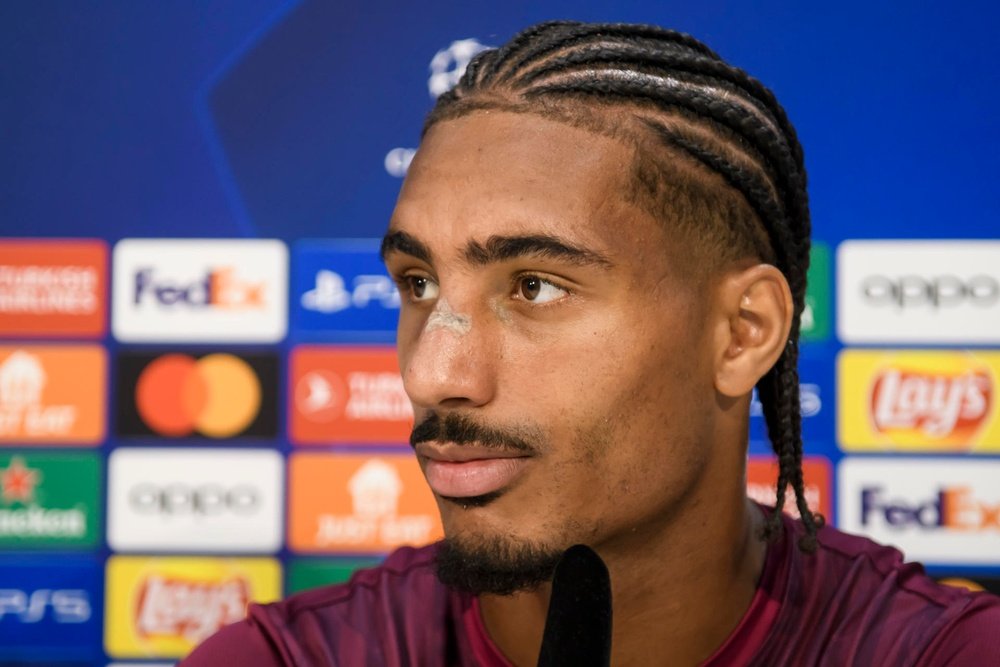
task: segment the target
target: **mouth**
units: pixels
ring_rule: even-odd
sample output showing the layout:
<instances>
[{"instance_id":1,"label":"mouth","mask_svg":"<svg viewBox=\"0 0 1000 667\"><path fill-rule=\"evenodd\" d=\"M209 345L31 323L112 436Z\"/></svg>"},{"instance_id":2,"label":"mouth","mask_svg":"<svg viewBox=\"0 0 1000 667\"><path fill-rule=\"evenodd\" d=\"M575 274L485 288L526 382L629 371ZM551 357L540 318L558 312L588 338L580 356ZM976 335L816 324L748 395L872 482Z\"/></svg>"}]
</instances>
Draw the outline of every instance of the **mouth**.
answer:
<instances>
[{"instance_id":1,"label":"mouth","mask_svg":"<svg viewBox=\"0 0 1000 667\"><path fill-rule=\"evenodd\" d=\"M416 452L423 465L425 476L431 489L438 495L450 499L473 498L497 493L513 483L527 467L530 457L520 453L470 445L443 444L435 442L424 442L416 445Z\"/></svg>"}]
</instances>

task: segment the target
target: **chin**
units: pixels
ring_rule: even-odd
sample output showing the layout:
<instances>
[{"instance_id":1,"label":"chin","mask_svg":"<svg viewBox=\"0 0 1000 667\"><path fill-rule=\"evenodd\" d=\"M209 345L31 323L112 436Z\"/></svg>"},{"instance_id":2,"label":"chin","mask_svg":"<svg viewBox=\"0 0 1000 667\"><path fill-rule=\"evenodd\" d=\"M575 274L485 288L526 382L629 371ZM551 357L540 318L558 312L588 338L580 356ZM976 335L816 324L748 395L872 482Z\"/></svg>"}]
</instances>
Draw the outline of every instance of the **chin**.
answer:
<instances>
[{"instance_id":1,"label":"chin","mask_svg":"<svg viewBox=\"0 0 1000 667\"><path fill-rule=\"evenodd\" d=\"M455 589L475 594L510 595L517 592L533 590L551 580L555 567L563 553L564 547L527 540L505 533L471 535L464 531L459 535L446 537L439 549L436 562L437 575L444 584Z\"/></svg>"}]
</instances>

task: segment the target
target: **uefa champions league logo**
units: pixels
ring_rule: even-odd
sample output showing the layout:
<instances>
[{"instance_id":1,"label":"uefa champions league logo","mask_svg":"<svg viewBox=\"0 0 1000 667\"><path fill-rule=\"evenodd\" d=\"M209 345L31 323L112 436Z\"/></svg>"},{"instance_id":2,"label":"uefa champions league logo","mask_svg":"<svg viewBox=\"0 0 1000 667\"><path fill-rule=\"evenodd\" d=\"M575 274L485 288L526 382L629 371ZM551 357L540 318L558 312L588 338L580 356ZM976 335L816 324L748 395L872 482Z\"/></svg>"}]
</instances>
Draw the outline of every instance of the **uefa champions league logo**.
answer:
<instances>
[{"instance_id":1,"label":"uefa champions league logo","mask_svg":"<svg viewBox=\"0 0 1000 667\"><path fill-rule=\"evenodd\" d=\"M428 82L429 93L435 98L453 88L459 81L471 60L475 55L488 48L473 38L453 41L450 46L437 52L431 61L429 68L431 72Z\"/></svg>"}]
</instances>

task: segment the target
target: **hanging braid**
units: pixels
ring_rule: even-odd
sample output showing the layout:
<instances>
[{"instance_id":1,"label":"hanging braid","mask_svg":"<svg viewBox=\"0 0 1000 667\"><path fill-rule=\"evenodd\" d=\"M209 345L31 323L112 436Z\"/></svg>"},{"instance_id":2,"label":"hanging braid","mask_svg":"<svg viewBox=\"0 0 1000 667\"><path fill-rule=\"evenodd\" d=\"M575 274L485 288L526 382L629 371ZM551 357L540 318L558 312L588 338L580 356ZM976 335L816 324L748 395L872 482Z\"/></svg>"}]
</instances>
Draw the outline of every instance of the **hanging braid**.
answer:
<instances>
[{"instance_id":1,"label":"hanging braid","mask_svg":"<svg viewBox=\"0 0 1000 667\"><path fill-rule=\"evenodd\" d=\"M757 384L770 439L779 463L776 506L764 529L765 537L775 538L780 532L787 487L791 485L806 532L798 546L811 553L824 518L808 509L803 488L801 424L798 371L798 341L808 268L810 225L803 154L794 129L771 91L743 71L724 62L712 50L686 34L651 26L560 21L539 24L523 31L502 47L478 53L455 88L440 96L425 124L424 132L436 123L481 109L495 108L539 114L616 136L641 131L658 139L658 146L688 165L721 179L742 202L737 206L723 206L724 193L714 193L713 213L685 223L706 226L701 236L715 236L717 253L731 259L752 254L777 266L787 279L793 299L794 314L788 343L777 362ZM659 202L661 214L672 211L677 216L678 198L664 196L663 190L671 187L663 173L674 174L661 158L647 158L641 137L636 142L644 171L654 170L658 176L638 175L638 180ZM620 110L631 110L632 126L623 129ZM750 212L743 221L737 209L748 206Z\"/></svg>"}]
</instances>

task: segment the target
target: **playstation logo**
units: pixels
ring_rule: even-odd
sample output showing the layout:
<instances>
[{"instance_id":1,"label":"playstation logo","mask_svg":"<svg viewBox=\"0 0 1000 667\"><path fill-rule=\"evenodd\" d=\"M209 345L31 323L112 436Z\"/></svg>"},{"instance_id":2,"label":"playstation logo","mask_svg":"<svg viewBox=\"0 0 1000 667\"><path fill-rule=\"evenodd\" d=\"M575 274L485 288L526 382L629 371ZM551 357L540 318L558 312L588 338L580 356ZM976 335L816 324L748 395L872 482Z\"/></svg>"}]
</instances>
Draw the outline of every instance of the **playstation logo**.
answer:
<instances>
[{"instance_id":1,"label":"playstation logo","mask_svg":"<svg viewBox=\"0 0 1000 667\"><path fill-rule=\"evenodd\" d=\"M329 314L339 312L352 306L356 308L365 308L374 302L387 309L399 309L400 299L398 291L390 278L384 275L359 275L354 277L352 289L348 290L343 278L336 272L323 269L316 272L314 288L307 291L301 297L302 307L308 310Z\"/></svg>"}]
</instances>

